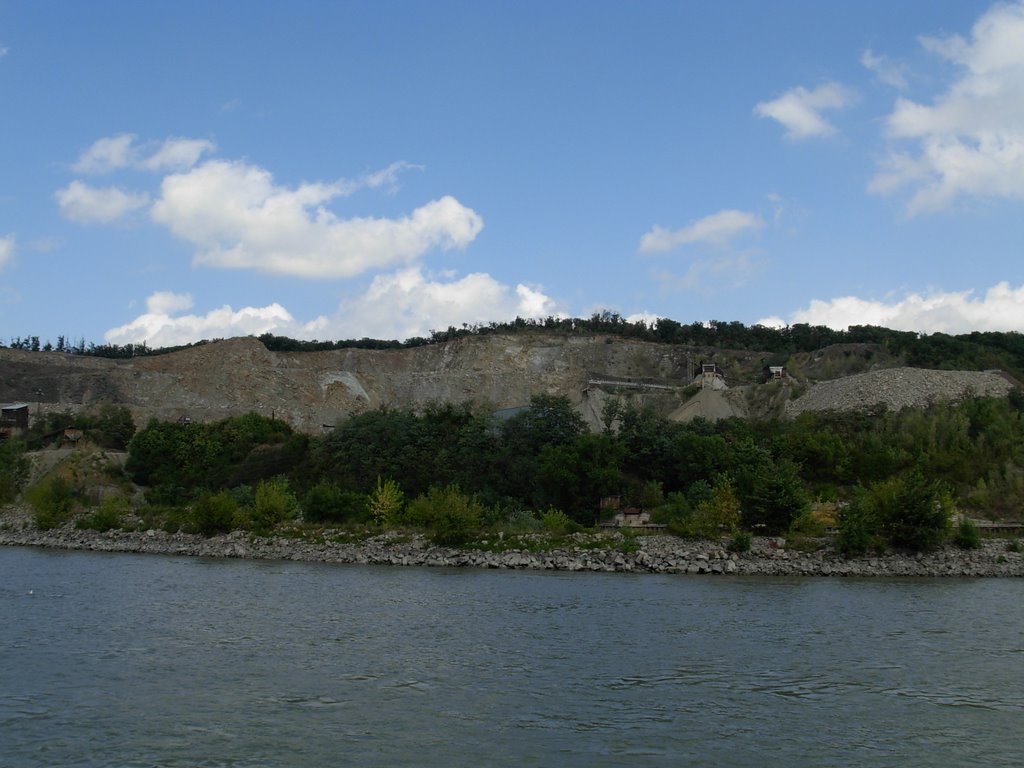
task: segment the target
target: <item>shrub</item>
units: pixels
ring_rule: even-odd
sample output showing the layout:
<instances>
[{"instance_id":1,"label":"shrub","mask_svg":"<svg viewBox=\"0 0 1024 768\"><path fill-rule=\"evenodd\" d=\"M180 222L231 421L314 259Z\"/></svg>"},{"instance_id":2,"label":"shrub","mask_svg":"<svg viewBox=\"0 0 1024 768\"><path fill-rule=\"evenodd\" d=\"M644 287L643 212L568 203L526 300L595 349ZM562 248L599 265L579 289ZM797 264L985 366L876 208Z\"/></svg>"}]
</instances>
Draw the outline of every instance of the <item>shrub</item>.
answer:
<instances>
[{"instance_id":1,"label":"shrub","mask_svg":"<svg viewBox=\"0 0 1024 768\"><path fill-rule=\"evenodd\" d=\"M736 532L740 521L740 506L732 482L728 478L719 477L711 490L711 495L698 503L690 515L670 522L668 530L677 535L687 538L713 539Z\"/></svg>"},{"instance_id":2,"label":"shrub","mask_svg":"<svg viewBox=\"0 0 1024 768\"><path fill-rule=\"evenodd\" d=\"M451 485L443 489L434 487L409 503L405 517L410 524L425 529L433 542L446 546L456 546L464 543L479 531L484 510L476 497L463 494L457 485Z\"/></svg>"},{"instance_id":3,"label":"shrub","mask_svg":"<svg viewBox=\"0 0 1024 768\"><path fill-rule=\"evenodd\" d=\"M260 481L255 490L254 501L250 515L253 528L258 531L264 532L273 530L276 526L285 521L295 519L300 505L289 489L288 482L283 478L275 478L271 480Z\"/></svg>"},{"instance_id":4,"label":"shrub","mask_svg":"<svg viewBox=\"0 0 1024 768\"><path fill-rule=\"evenodd\" d=\"M234 528L239 511L238 504L229 492L221 491L215 494L208 491L200 495L192 507L191 522L190 528L207 537L220 533L230 532Z\"/></svg>"},{"instance_id":5,"label":"shrub","mask_svg":"<svg viewBox=\"0 0 1024 768\"><path fill-rule=\"evenodd\" d=\"M107 496L93 513L77 521L76 528L94 530L102 532L122 527L122 518L130 509L129 502L124 498L112 496Z\"/></svg>"},{"instance_id":6,"label":"shrub","mask_svg":"<svg viewBox=\"0 0 1024 768\"><path fill-rule=\"evenodd\" d=\"M1016 553L1020 553L1024 548L1021 543L1020 539L1011 539L1007 544L1007 551Z\"/></svg>"},{"instance_id":7,"label":"shrub","mask_svg":"<svg viewBox=\"0 0 1024 768\"><path fill-rule=\"evenodd\" d=\"M892 504L883 508L890 544L916 551L932 550L942 544L948 536L950 525L950 517L948 511L948 498L941 482L928 480L919 472L914 472L899 481Z\"/></svg>"},{"instance_id":8,"label":"shrub","mask_svg":"<svg viewBox=\"0 0 1024 768\"><path fill-rule=\"evenodd\" d=\"M73 487L68 481L59 476L50 476L38 482L26 491L26 499L36 512L35 519L37 527L44 530L59 527L68 520L74 508L76 497Z\"/></svg>"},{"instance_id":9,"label":"shrub","mask_svg":"<svg viewBox=\"0 0 1024 768\"><path fill-rule=\"evenodd\" d=\"M733 536L728 545L728 551L738 553L749 552L752 544L752 536L750 532L740 531Z\"/></svg>"},{"instance_id":10,"label":"shrub","mask_svg":"<svg viewBox=\"0 0 1024 768\"><path fill-rule=\"evenodd\" d=\"M389 527L397 524L404 505L404 494L397 483L391 479L384 481L378 476L376 486L369 498L368 505L371 517L376 524L382 527Z\"/></svg>"},{"instance_id":11,"label":"shrub","mask_svg":"<svg viewBox=\"0 0 1024 768\"><path fill-rule=\"evenodd\" d=\"M309 490L303 498L302 503L303 516L307 522L324 523L365 522L368 516L368 498L364 494L343 490L333 483L320 482Z\"/></svg>"},{"instance_id":12,"label":"shrub","mask_svg":"<svg viewBox=\"0 0 1024 768\"><path fill-rule=\"evenodd\" d=\"M980 548L981 544L981 533L978 527L969 518L963 517L959 520L954 538L954 543L962 549L971 550Z\"/></svg>"},{"instance_id":13,"label":"shrub","mask_svg":"<svg viewBox=\"0 0 1024 768\"><path fill-rule=\"evenodd\" d=\"M578 524L573 521L567 514L551 506L547 511L542 514L540 521L541 529L547 533L556 536L565 535L581 528Z\"/></svg>"},{"instance_id":14,"label":"shrub","mask_svg":"<svg viewBox=\"0 0 1024 768\"><path fill-rule=\"evenodd\" d=\"M885 541L882 524L873 498L867 490L859 488L850 504L840 510L838 514L838 535L836 541L837 550L846 557L860 556L870 551L880 551L885 549Z\"/></svg>"}]
</instances>

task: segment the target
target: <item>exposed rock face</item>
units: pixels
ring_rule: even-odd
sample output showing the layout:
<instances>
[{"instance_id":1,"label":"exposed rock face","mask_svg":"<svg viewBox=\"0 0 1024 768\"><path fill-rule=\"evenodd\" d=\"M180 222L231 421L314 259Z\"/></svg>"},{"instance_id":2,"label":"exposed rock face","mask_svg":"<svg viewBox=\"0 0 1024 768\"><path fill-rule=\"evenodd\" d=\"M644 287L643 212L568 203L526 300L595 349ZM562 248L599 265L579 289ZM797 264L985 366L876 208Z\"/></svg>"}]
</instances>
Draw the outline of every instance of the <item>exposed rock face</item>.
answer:
<instances>
[{"instance_id":1,"label":"exposed rock face","mask_svg":"<svg viewBox=\"0 0 1024 768\"><path fill-rule=\"evenodd\" d=\"M535 394L565 395L593 428L600 426L604 403L617 396L677 420L767 415L780 409L793 390L783 386L770 398L761 396L770 391L758 382L768 353L693 348L633 341L617 337L531 334L470 337L448 343L398 350L347 350L289 353L268 351L256 338L242 338L205 344L170 354L121 360L0 348L0 402L28 402L33 411L87 409L105 402L128 406L140 426L152 418L175 420L183 417L207 421L254 411L286 420L296 428L313 433L350 415L382 406L415 410L435 402L470 403L494 409L522 406ZM1003 396L1014 385L1000 374L893 369L848 376L814 385L801 397L785 405L789 416L807 410L866 408L884 401L890 408L921 407L936 399L958 399L969 393ZM834 358L849 371L899 363L867 344L795 360L794 364L815 371ZM724 373L729 390L694 393L686 388L703 360L713 360Z\"/></svg>"}]
</instances>

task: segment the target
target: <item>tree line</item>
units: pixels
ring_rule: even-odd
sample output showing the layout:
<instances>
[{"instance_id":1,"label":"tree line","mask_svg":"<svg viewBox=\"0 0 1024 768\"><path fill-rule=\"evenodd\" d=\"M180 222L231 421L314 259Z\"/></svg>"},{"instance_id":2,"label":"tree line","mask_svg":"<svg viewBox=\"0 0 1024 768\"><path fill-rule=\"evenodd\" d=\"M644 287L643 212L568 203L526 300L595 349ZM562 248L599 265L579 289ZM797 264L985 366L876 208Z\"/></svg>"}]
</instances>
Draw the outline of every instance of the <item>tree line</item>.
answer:
<instances>
[{"instance_id":1,"label":"tree line","mask_svg":"<svg viewBox=\"0 0 1024 768\"><path fill-rule=\"evenodd\" d=\"M804 413L794 420L674 423L626 402L613 401L606 410L604 429L591 433L565 397L536 396L528 408L504 420L466 405L439 404L418 412L384 409L352 416L326 434L313 437L293 431L286 423L254 414L208 423L151 422L131 438L126 472L146 489L147 502L187 527L209 533L241 526L263 531L297 517L319 524L415 527L429 531L439 541L456 543L501 526L567 531L593 527L612 513L600 505L603 497L620 496L622 505L644 508L671 533L699 538L747 533L810 537L838 527L841 547L852 554L890 545L927 549L946 539L953 509L996 519L1018 516L1024 502L1024 395L1017 389L1009 399L974 399L957 404L936 404L924 411L852 413ZM834 502L832 517L811 507L813 501Z\"/></svg>"}]
</instances>

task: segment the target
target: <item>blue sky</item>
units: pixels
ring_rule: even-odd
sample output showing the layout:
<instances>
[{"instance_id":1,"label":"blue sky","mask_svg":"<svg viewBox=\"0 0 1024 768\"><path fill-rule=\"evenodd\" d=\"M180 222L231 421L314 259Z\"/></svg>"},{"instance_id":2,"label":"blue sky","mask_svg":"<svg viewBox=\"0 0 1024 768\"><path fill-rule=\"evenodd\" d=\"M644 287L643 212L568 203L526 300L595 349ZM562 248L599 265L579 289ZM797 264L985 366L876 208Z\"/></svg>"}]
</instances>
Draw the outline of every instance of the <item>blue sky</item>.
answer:
<instances>
[{"instance_id":1,"label":"blue sky","mask_svg":"<svg viewBox=\"0 0 1024 768\"><path fill-rule=\"evenodd\" d=\"M612 310L631 318L846 325L867 323L923 332L1024 329L1024 3L938 1L514 2L63 2L0 0L0 339L30 335L161 346L208 338L271 332L301 338L406 337L465 323Z\"/></svg>"}]
</instances>

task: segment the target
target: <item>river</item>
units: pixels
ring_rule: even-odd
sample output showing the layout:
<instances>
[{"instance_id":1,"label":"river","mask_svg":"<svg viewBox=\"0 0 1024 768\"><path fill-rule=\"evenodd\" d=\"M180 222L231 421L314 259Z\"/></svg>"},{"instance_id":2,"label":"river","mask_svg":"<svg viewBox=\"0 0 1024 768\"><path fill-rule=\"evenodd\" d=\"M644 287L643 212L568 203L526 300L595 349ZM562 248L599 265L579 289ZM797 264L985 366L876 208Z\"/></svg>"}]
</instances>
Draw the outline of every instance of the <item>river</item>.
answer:
<instances>
[{"instance_id":1,"label":"river","mask_svg":"<svg viewBox=\"0 0 1024 768\"><path fill-rule=\"evenodd\" d=\"M538 766L1017 766L1024 746L1024 579L841 579L607 574L339 565L0 548L0 766Z\"/></svg>"}]
</instances>

